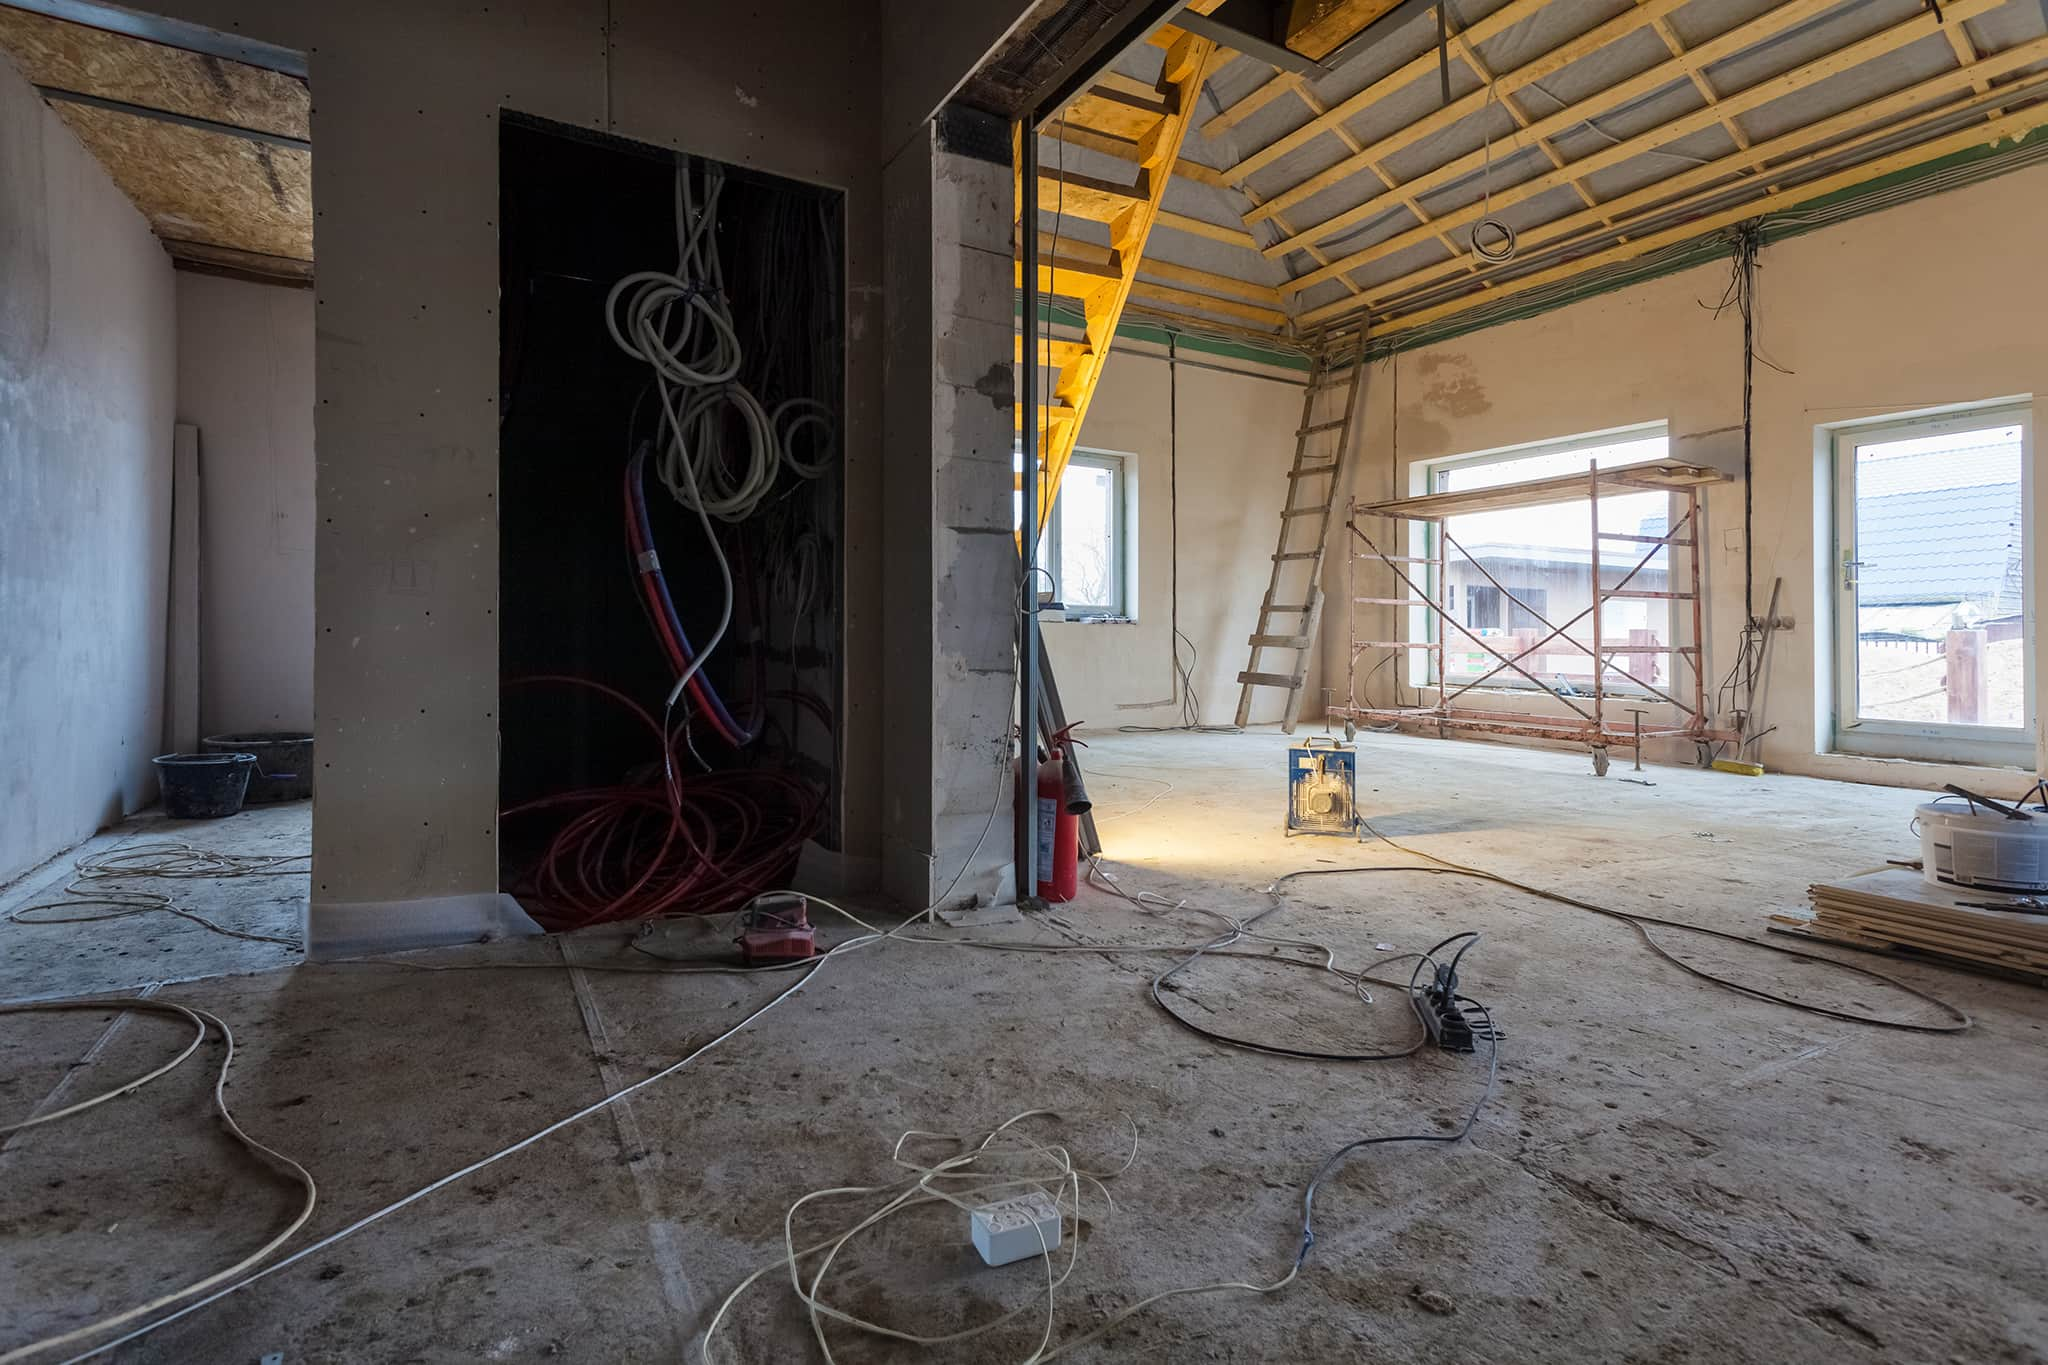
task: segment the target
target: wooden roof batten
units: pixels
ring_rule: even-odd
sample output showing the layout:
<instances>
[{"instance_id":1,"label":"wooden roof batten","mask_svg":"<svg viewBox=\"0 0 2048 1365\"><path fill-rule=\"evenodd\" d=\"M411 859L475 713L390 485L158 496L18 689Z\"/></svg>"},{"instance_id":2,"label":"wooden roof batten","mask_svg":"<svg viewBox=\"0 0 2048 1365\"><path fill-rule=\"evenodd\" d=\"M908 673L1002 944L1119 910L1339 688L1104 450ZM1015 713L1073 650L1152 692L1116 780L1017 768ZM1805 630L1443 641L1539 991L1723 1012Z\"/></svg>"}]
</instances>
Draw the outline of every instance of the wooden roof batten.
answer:
<instances>
[{"instance_id":1,"label":"wooden roof batten","mask_svg":"<svg viewBox=\"0 0 2048 1365\"><path fill-rule=\"evenodd\" d=\"M1643 0L1518 62L1530 19L1565 25L1576 11L1566 0L1509 0L1467 25L1448 24L1443 59L1461 68L1460 94L1439 102L1437 33L1408 7L1397 40L1423 49L1348 96L1327 95L1313 77L1275 66L1220 111L1196 116L1176 158L1153 173L1200 186L1209 208L1186 197L1158 210L1133 291L1154 312L1314 340L1363 324L1384 336L1708 235L1732 222L1800 204L2048 125L2048 35L2012 40L2012 21L1973 33L1964 27L2019 0L1950 0L1903 15L1867 18L1830 48L1772 62L1770 74L1737 88L1722 65L1854 13L1839 0L1784 0L1761 11L1732 7L1720 32L1700 0ZM1147 82L1108 72L1051 135L1129 163L1140 163L1160 96ZM1518 251L1508 261L1483 261L1469 249L1474 225L1517 208ZM1861 72L1836 91L1861 90L1850 105L1823 95L1812 106L1833 111L1786 126L1784 100L1846 73ZM1110 191L1070 179L1067 207L1109 217L1146 187ZM1603 118L1648 108L1681 109L1574 156ZM1398 127L1363 133L1362 113L1428 91L1428 108ZM1292 106L1288 130L1254 147L1233 147L1228 139ZM1220 47L1208 72L1264 62L1262 55ZM1671 143L1718 130L1726 151L1690 143L1660 172ZM1543 81L1573 67L1573 98L1565 102ZM1204 270L1170 262L1194 236ZM1308 147L1316 169L1275 184ZM1955 65L1928 75L1927 56L1945 47ZM1334 212L1320 196L1339 186L1356 187ZM1152 42L1166 48L1181 36L1170 24ZM1513 57L1491 41L1515 30ZM1627 165L1622 189L1601 174ZM1379 13L1372 0L1356 0L1355 13ZM1367 49L1354 36L1339 45L1356 54ZM2003 48L1981 41L1992 31L2006 35Z\"/></svg>"},{"instance_id":2,"label":"wooden roof batten","mask_svg":"<svg viewBox=\"0 0 2048 1365\"><path fill-rule=\"evenodd\" d=\"M1309 118L1219 170L1204 167L1204 184L1229 183L1244 197L1243 221L1261 256L1289 267L1277 290L1295 330L1315 334L1354 316L1382 332L1420 324L1714 231L1733 221L1832 194L1960 151L2048 126L2048 93L2026 68L2048 62L2048 36L1987 52L1963 27L2015 0L1943 0L1735 90L1709 75L1709 69L1832 15L1842 0L1786 0L1709 36L1678 35L1669 18L1689 0L1644 0L1514 67L1495 69L1480 47L1564 0L1510 0L1449 37L1445 58L1467 70L1477 87L1369 140L1350 125L1361 112L1421 82L1436 82L1439 56L1434 45L1345 98L1326 102L1302 74L1280 69L1197 126L1198 142L1210 144L1283 101L1307 108ZM1956 67L1758 140L1742 121L1746 114L1929 39L1947 44ZM1665 57L1542 114L1516 100L1516 93L1637 34L1655 38ZM1720 129L1734 149L1651 182L1602 202L1587 178L1707 129ZM1552 138L1676 88L1690 90L1696 106L1572 160ZM1484 263L1469 250L1469 228L1481 218L1558 190L1576 195L1579 205L1519 230L1520 252L1508 262ZM1480 148L1462 139L1459 152L1402 181L1386 162L1469 119L1489 117L1496 103L1515 125ZM1343 147L1337 161L1275 189L1269 179L1286 157L1327 137ZM1362 268L1431 242L1446 254L1388 279L1361 278ZM1303 225L1301 207L1337 185L1361 184L1360 202ZM1389 217L1400 226L1359 248L1336 240ZM1470 192L1471 203L1431 211L1423 202L1443 192ZM1311 308L1298 304L1317 285L1335 285L1344 295ZM1502 160L1523 153L1541 156L1532 175L1525 159L1502 184ZM1554 265L1528 259L1539 250L1580 253ZM1943 128L1960 114L1973 121L1959 132Z\"/></svg>"}]
</instances>

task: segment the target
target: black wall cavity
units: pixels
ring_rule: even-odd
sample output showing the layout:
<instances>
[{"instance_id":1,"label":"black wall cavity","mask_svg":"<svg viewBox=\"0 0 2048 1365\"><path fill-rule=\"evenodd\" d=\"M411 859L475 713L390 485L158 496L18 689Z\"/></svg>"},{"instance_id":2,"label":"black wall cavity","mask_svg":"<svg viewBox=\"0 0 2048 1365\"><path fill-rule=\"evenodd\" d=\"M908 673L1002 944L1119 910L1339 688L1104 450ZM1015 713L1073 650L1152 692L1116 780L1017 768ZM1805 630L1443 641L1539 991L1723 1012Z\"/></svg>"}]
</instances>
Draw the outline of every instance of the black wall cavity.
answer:
<instances>
[{"instance_id":1,"label":"black wall cavity","mask_svg":"<svg viewBox=\"0 0 2048 1365\"><path fill-rule=\"evenodd\" d=\"M689 691L666 716L673 735L666 758L658 730L678 674L635 550L627 479L635 451L644 450L644 525L683 633L700 654L715 632L727 593L700 515L664 486L659 466L670 437L652 368L617 345L607 326L606 297L620 279L642 270L684 276L678 245L678 153L509 114L501 120L501 768L500 880L505 889L545 904L580 859L601 858L599 885L617 891L658 863L650 888L695 876L703 884L657 913L711 909L721 876L771 880L792 834L777 801L811 802L808 835L836 847L840 764L843 386L843 198L839 193L727 166L713 224L723 283L688 277L687 289L723 299L744 357L735 380L759 401L779 451L773 482L752 510L712 522L731 574L732 622L701 673L750 740L732 743ZM716 467L737 483L757 442L740 404L713 394ZM614 818L614 840L574 838L575 822ZM595 918L585 904L542 923L636 917L631 905ZM693 191L702 194L708 162L688 162ZM677 388L670 402L680 407L702 390ZM675 816L677 790L699 806Z\"/></svg>"}]
</instances>

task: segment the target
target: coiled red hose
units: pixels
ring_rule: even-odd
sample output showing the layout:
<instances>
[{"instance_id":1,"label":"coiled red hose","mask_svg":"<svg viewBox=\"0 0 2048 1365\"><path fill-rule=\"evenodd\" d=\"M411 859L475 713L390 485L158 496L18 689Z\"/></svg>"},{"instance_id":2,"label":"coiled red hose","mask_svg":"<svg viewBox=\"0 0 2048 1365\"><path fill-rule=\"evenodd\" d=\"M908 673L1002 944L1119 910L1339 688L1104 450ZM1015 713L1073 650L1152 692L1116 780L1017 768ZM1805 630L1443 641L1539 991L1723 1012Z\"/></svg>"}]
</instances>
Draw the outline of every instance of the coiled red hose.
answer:
<instances>
[{"instance_id":1,"label":"coiled red hose","mask_svg":"<svg viewBox=\"0 0 2048 1365\"><path fill-rule=\"evenodd\" d=\"M511 888L536 921L552 932L600 923L672 915L718 914L737 910L762 892L787 885L805 841L823 825L824 799L810 786L780 771L745 769L698 775L681 772L674 740L637 701L608 685L571 675L538 675L509 681L505 686L561 685L593 691L623 708L646 728L664 756L664 768L674 778L573 791L540 798L503 811L503 821L555 811L569 813L534 866Z\"/></svg>"}]
</instances>

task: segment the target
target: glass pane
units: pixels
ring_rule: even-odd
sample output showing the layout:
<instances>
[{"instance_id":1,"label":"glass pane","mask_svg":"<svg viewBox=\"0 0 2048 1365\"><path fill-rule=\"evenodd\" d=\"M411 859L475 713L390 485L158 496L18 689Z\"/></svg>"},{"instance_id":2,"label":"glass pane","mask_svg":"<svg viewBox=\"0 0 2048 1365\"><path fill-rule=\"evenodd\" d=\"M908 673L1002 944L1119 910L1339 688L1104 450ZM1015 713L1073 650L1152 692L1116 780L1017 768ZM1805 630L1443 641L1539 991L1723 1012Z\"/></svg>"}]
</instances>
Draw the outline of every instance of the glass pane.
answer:
<instances>
[{"instance_id":1,"label":"glass pane","mask_svg":"<svg viewBox=\"0 0 2048 1365\"><path fill-rule=\"evenodd\" d=\"M1578 691L1592 688L1595 664L1590 653L1565 641L1592 646L1592 525L1585 500L1448 517L1446 604L1472 635L1449 627L1444 634L1446 679L1454 685L1492 673L1491 684L1527 686L1527 680L1471 640L1474 634L1544 682ZM1671 603L1665 598L1607 600L1602 604L1600 633L1604 651L1614 656L1603 686L1627 689L1630 678L1669 689L1673 656L1648 650L1671 644ZM1439 471L1438 491L1460 491L1586 472L1597 459L1602 469L1666 457L1667 441L1662 435ZM1610 590L1670 591L1670 555L1666 547L1603 538L1600 547L1603 585ZM1601 497L1599 523L1603 535L1662 536L1669 533L1669 497L1661 492L1642 492ZM1545 640L1561 626L1563 637Z\"/></svg>"},{"instance_id":2,"label":"glass pane","mask_svg":"<svg viewBox=\"0 0 2048 1365\"><path fill-rule=\"evenodd\" d=\"M1857 715L1864 719L2019 728L2025 726L2024 557L2021 469L2022 429L2012 424L1941 435L1857 444L1855 451L1855 552L1846 570L1856 595Z\"/></svg>"},{"instance_id":3,"label":"glass pane","mask_svg":"<svg viewBox=\"0 0 2048 1365\"><path fill-rule=\"evenodd\" d=\"M1059 519L1058 553L1059 595L1070 610L1077 607L1113 610L1119 606L1115 589L1115 549L1114 544L1115 470L1075 462L1064 472L1056 512Z\"/></svg>"}]
</instances>

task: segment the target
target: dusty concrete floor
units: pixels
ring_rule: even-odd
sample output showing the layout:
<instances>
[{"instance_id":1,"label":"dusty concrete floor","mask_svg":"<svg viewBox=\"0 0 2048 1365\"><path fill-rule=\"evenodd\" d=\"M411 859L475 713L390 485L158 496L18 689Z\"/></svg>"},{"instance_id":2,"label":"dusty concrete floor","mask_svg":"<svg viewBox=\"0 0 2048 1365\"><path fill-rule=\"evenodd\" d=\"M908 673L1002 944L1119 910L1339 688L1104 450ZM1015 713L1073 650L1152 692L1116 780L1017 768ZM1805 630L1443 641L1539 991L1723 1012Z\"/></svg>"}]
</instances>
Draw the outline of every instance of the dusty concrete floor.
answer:
<instances>
[{"instance_id":1,"label":"dusty concrete floor","mask_svg":"<svg viewBox=\"0 0 2048 1365\"><path fill-rule=\"evenodd\" d=\"M1237 1360L2026 1361L2048 1358L2048 1071L2038 990L1848 954L1965 1005L1978 1024L1964 1036L1926 1036L1841 1024L1708 988L1648 954L1623 926L1495 886L1404 873L1299 882L1272 929L1332 944L1347 962L1480 928L1465 980L1505 1026L1498 1082L1466 1144L1368 1149L1324 1186L1314 1258L1287 1291L1182 1298L1138 1317L1073 1359ZM1484 1060L1427 1053L1403 1062L1342 1067L1212 1046L1166 1021L1145 996L1161 957L1107 951L1037 955L891 942L836 959L802 993L690 1068L116 1354L131 1360L694 1360L707 1315L741 1277L779 1253L784 1207L809 1189L893 1180L888 1149L903 1129L978 1129L1026 1108L1052 1108L1078 1155L1107 1163L1135 1121L1140 1150L1061 1296L1060 1333L1075 1334L1135 1297L1206 1280L1273 1279L1295 1251L1301 1183L1326 1153L1355 1136L1452 1127L1484 1085ZM651 965L613 933L417 954L404 965L281 966L200 930L120 920L76 937L6 925L6 999L190 977L157 993L220 1011L241 1036L231 1102L254 1133L305 1160L323 1184L309 1238L327 1233L668 1063L726 1027L788 980L596 970ZM1654 768L1648 787L1592 778L1581 757L1371 735L1362 742L1363 809L1392 838L1590 898L1759 935L1768 911L1800 903L1806 882L1906 851L1909 792ZM287 1212L290 1192L249 1167L208 1118L208 1077L197 1064L87 1117L16 1136L0 1154L0 1350L139 1300L254 1247ZM1110 737L1090 751L1104 828L1123 885L1243 915L1279 871L1401 862L1382 847L1281 836L1282 740L1261 735ZM1036 1263L981 1269L955 1216L888 1223L845 1255L836 1301L922 1331L956 1328L1043 1293ZM1232 958L1191 971L1175 1003L1228 1029L1279 1041L1403 1041L1412 1025L1395 991L1364 1009L1328 976ZM78 1014L0 1018L0 1116L98 1088L161 1059L175 1029L154 1019ZM1695 938L1675 949L1760 984L1905 1018L1926 1010L1886 987ZM1097 892L1044 923L979 933L1047 942L1194 942L1210 925L1186 911L1146 915ZM817 1358L786 1279L771 1275L742 1298L722 1359ZM1028 1314L1005 1331L923 1359L1022 1359L1044 1326ZM192 905L289 925L295 907L248 905L249 884L193 884ZM833 1346L846 1361L902 1358L840 1329ZM195 840L217 846L258 832L230 821ZM483 961L539 963L545 969L425 971ZM800 1225L800 1236L848 1216L845 1202Z\"/></svg>"}]
</instances>

